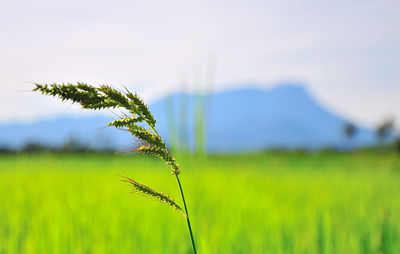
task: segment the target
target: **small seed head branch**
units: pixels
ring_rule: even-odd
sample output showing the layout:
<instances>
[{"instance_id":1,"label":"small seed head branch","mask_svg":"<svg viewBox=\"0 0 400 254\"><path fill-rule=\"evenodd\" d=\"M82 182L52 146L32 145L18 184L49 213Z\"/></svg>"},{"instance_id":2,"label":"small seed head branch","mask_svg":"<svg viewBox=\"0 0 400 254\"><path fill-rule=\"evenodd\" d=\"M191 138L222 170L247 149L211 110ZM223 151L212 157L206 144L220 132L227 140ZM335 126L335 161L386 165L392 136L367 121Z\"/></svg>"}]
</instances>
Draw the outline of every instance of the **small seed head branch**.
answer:
<instances>
[{"instance_id":1,"label":"small seed head branch","mask_svg":"<svg viewBox=\"0 0 400 254\"><path fill-rule=\"evenodd\" d=\"M132 187L133 190L141 193L145 194L145 196L151 197L156 199L171 206L172 207L176 210L180 212L186 217L186 215L179 205L175 203L175 201L169 197L169 195L164 194L160 192L158 192L145 185L138 182L132 179L127 177L123 177L121 181L129 183Z\"/></svg>"}]
</instances>

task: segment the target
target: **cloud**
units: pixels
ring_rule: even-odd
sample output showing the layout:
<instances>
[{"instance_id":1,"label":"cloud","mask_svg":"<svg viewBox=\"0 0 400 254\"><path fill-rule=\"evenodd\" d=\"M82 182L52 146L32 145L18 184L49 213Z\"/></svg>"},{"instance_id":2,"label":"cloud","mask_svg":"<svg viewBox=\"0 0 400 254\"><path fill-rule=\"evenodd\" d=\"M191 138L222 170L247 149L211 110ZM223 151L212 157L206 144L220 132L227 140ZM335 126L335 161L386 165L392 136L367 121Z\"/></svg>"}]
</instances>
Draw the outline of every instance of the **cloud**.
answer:
<instances>
[{"instance_id":1,"label":"cloud","mask_svg":"<svg viewBox=\"0 0 400 254\"><path fill-rule=\"evenodd\" d=\"M388 114L400 119L400 106L398 98L400 94L400 75L398 71L400 34L395 32L400 24L400 18L397 14L400 4L396 1L333 1L329 3L317 1L114 1L57 1L44 0L32 2L2 1L0 11L0 64L1 76L0 83L1 101L0 121L29 120L62 112L76 112L76 108L58 104L33 94L19 91L29 89L32 82L71 81L84 81L94 83L124 84L145 94L150 101L164 92L179 89L182 78L191 81L196 76L204 80L206 65L210 58L216 59L216 89L224 89L229 84L251 81L263 82L268 85L281 80L296 80L307 83L309 87L318 98L334 110L371 127Z\"/></svg>"}]
</instances>

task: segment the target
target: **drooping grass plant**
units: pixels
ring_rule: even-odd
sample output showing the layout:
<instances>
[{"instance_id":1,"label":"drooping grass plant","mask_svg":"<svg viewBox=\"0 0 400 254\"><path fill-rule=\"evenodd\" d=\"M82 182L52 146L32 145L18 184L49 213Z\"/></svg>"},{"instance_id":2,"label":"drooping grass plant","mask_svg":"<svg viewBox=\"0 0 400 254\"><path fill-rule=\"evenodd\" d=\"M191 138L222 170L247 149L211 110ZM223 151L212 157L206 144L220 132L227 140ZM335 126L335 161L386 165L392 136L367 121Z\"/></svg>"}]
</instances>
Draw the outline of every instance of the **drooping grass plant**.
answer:
<instances>
[{"instance_id":1,"label":"drooping grass plant","mask_svg":"<svg viewBox=\"0 0 400 254\"><path fill-rule=\"evenodd\" d=\"M175 159L170 153L163 140L157 132L155 127L156 122L147 105L137 95L132 93L127 90L123 92L117 90L107 85L96 87L79 82L75 84L68 83L64 84L37 84L33 91L40 91L42 94L55 96L64 101L69 101L80 104L82 108L95 110L107 108L119 108L127 110L131 114L117 120L111 121L108 125L128 131L139 140L142 145L138 147L135 151L161 158L170 166L173 175L175 175L180 191L184 207L184 212L169 196L154 190L130 178L124 178L123 181L128 182L134 190L156 199L171 206L178 211L182 212L186 219L190 235L194 253L196 253L195 243L191 226L187 207L181 183L179 177L181 170ZM138 123L143 123L147 124L148 128L143 127Z\"/></svg>"}]
</instances>

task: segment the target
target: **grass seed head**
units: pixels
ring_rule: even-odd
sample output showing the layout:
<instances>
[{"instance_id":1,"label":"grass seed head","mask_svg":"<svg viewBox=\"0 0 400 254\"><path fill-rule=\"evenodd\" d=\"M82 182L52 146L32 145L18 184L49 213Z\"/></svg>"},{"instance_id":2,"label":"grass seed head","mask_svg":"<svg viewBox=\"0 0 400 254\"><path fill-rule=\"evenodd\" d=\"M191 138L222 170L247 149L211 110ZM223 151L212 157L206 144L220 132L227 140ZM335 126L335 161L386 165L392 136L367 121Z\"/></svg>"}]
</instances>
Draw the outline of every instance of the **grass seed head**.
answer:
<instances>
[{"instance_id":1,"label":"grass seed head","mask_svg":"<svg viewBox=\"0 0 400 254\"><path fill-rule=\"evenodd\" d=\"M171 206L172 207L176 210L180 212L186 217L186 215L179 205L175 203L175 201L167 195L161 192L158 192L145 185L138 182L132 179L127 177L122 177L124 178L120 181L126 182L130 184L133 190L141 193L148 197L151 197L156 199Z\"/></svg>"}]
</instances>

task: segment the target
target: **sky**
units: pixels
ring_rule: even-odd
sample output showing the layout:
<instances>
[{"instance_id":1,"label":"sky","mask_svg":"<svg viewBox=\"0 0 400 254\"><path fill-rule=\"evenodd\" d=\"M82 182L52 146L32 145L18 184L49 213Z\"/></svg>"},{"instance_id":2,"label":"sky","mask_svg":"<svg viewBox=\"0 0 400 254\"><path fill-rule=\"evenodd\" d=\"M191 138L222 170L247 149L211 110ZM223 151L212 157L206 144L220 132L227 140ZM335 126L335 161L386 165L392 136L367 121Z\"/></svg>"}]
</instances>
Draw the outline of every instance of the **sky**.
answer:
<instances>
[{"instance_id":1,"label":"sky","mask_svg":"<svg viewBox=\"0 0 400 254\"><path fill-rule=\"evenodd\" d=\"M77 107L31 92L34 82L68 82L81 81L96 85L105 83L119 87L126 86L142 95L148 103L167 93L179 90L183 87L187 90L225 90L245 84L259 84L264 87L273 86L281 82L303 83L316 99L331 110L361 125L373 127L387 118L397 119L396 126L400 127L400 17L400 1L394 0L302 1L298 0L262 1L255 0L239 1L234 0L226 1L129 1L39 0L33 1L1 0L0 8L0 123L28 121L68 114L84 114Z\"/></svg>"}]
</instances>

